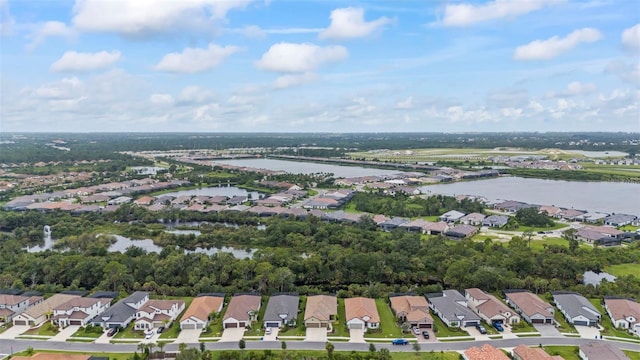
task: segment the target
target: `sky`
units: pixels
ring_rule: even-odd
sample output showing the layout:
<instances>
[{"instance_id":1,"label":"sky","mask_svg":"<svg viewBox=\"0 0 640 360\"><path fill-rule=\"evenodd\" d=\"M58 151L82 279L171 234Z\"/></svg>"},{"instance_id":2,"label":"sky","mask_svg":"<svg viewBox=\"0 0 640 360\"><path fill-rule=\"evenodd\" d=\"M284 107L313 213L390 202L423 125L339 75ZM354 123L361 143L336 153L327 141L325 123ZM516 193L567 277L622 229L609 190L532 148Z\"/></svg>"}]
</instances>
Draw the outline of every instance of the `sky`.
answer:
<instances>
[{"instance_id":1,"label":"sky","mask_svg":"<svg viewBox=\"0 0 640 360\"><path fill-rule=\"evenodd\" d=\"M0 132L351 132L640 131L640 2L633 0L495 0L491 1L401 0L381 1L283 0L0 0Z\"/></svg>"}]
</instances>

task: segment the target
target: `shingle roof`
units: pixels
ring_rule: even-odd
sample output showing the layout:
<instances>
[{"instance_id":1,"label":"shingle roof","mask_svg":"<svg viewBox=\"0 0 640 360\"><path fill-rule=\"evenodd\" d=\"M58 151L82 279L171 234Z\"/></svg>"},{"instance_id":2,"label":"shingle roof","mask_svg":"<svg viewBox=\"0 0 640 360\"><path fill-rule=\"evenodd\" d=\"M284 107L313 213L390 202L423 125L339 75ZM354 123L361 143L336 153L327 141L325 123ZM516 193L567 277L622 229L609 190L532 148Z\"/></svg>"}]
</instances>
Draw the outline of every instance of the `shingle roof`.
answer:
<instances>
[{"instance_id":1,"label":"shingle roof","mask_svg":"<svg viewBox=\"0 0 640 360\"><path fill-rule=\"evenodd\" d=\"M375 302L373 299L361 297L357 297L355 298L349 298L345 299L345 320L349 321L355 318L362 319L366 316L370 317L369 318L368 322L373 323L379 323L380 319Z\"/></svg>"},{"instance_id":2,"label":"shingle roof","mask_svg":"<svg viewBox=\"0 0 640 360\"><path fill-rule=\"evenodd\" d=\"M562 356L552 356L547 353L541 348L534 348L521 344L513 349L513 354L518 356L519 359L524 360L563 360Z\"/></svg>"},{"instance_id":3,"label":"shingle roof","mask_svg":"<svg viewBox=\"0 0 640 360\"><path fill-rule=\"evenodd\" d=\"M637 322L640 322L640 303L627 299L605 299L604 301L611 314L615 320L626 318L633 315Z\"/></svg>"},{"instance_id":4,"label":"shingle roof","mask_svg":"<svg viewBox=\"0 0 640 360\"><path fill-rule=\"evenodd\" d=\"M476 347L472 347L463 352L468 360L510 360L508 356L500 350L488 344L484 344L481 348Z\"/></svg>"},{"instance_id":5,"label":"shingle roof","mask_svg":"<svg viewBox=\"0 0 640 360\"><path fill-rule=\"evenodd\" d=\"M224 320L231 318L238 320L245 321L249 321L249 311L255 311L259 310L260 306L261 300L260 296L256 295L237 295L232 297L224 316Z\"/></svg>"},{"instance_id":6,"label":"shingle roof","mask_svg":"<svg viewBox=\"0 0 640 360\"><path fill-rule=\"evenodd\" d=\"M580 295L575 293L557 293L553 294L554 300L558 306L572 318L579 316L583 316L590 320L597 320L601 314L599 312L587 299Z\"/></svg>"},{"instance_id":7,"label":"shingle roof","mask_svg":"<svg viewBox=\"0 0 640 360\"><path fill-rule=\"evenodd\" d=\"M461 303L466 303L466 299L457 290L444 290L442 296L432 296L428 299L438 311L442 314L442 316L449 320L456 320L461 318L465 321L480 321L479 315L477 315L466 306Z\"/></svg>"},{"instance_id":8,"label":"shingle roof","mask_svg":"<svg viewBox=\"0 0 640 360\"><path fill-rule=\"evenodd\" d=\"M513 303L529 318L536 314L540 314L540 315L548 318L552 318L554 316L546 309L553 308L549 303L545 302L537 296L532 293L528 291L522 291L520 292L512 292L506 293L506 297Z\"/></svg>"},{"instance_id":9,"label":"shingle roof","mask_svg":"<svg viewBox=\"0 0 640 360\"><path fill-rule=\"evenodd\" d=\"M299 301L299 296L295 295L276 295L270 297L264 316L264 321L278 321L282 320L288 322L297 318Z\"/></svg>"},{"instance_id":10,"label":"shingle roof","mask_svg":"<svg viewBox=\"0 0 640 360\"><path fill-rule=\"evenodd\" d=\"M77 295L55 294L54 295L42 302L34 306L27 309L24 313L34 318L38 318L48 312L50 312L55 308L74 298L78 297Z\"/></svg>"},{"instance_id":11,"label":"shingle roof","mask_svg":"<svg viewBox=\"0 0 640 360\"><path fill-rule=\"evenodd\" d=\"M4 305L13 306L18 304L23 301L28 300L28 297L17 295L10 295L0 294L0 304Z\"/></svg>"},{"instance_id":12,"label":"shingle roof","mask_svg":"<svg viewBox=\"0 0 640 360\"><path fill-rule=\"evenodd\" d=\"M193 300L189 307L185 312L180 321L183 321L191 317L193 317L206 322L208 318L211 313L219 311L224 301L224 297L212 296L201 296L193 299Z\"/></svg>"},{"instance_id":13,"label":"shingle roof","mask_svg":"<svg viewBox=\"0 0 640 360\"><path fill-rule=\"evenodd\" d=\"M630 360L622 351L608 343L599 341L598 342L593 341L586 344L580 345L580 349L586 356L586 360Z\"/></svg>"},{"instance_id":14,"label":"shingle roof","mask_svg":"<svg viewBox=\"0 0 640 360\"><path fill-rule=\"evenodd\" d=\"M324 295L317 295L315 296L309 296L307 299L304 318L305 321L311 318L317 319L321 321L329 321L331 315L337 315L337 301L336 297L332 296Z\"/></svg>"}]
</instances>

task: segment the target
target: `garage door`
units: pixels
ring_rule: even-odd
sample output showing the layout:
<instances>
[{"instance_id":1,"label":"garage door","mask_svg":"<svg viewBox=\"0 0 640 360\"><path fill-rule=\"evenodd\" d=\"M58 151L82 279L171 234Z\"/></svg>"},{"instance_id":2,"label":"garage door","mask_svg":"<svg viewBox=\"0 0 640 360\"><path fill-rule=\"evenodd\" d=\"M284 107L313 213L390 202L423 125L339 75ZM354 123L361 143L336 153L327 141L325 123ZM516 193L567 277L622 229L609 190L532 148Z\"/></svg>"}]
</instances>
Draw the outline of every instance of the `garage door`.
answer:
<instances>
[{"instance_id":1,"label":"garage door","mask_svg":"<svg viewBox=\"0 0 640 360\"><path fill-rule=\"evenodd\" d=\"M363 329L364 327L363 325L359 324L349 324L349 329Z\"/></svg>"},{"instance_id":2,"label":"garage door","mask_svg":"<svg viewBox=\"0 0 640 360\"><path fill-rule=\"evenodd\" d=\"M586 321L576 321L575 320L574 325L584 326L588 326L588 322Z\"/></svg>"},{"instance_id":3,"label":"garage door","mask_svg":"<svg viewBox=\"0 0 640 360\"><path fill-rule=\"evenodd\" d=\"M321 324L319 323L310 323L305 326L308 328L320 328L321 326Z\"/></svg>"},{"instance_id":4,"label":"garage door","mask_svg":"<svg viewBox=\"0 0 640 360\"><path fill-rule=\"evenodd\" d=\"M70 325L82 325L82 321L80 320L70 320Z\"/></svg>"},{"instance_id":5,"label":"garage door","mask_svg":"<svg viewBox=\"0 0 640 360\"><path fill-rule=\"evenodd\" d=\"M205 325L206 324L198 323L195 328L198 329L204 329Z\"/></svg>"},{"instance_id":6,"label":"garage door","mask_svg":"<svg viewBox=\"0 0 640 360\"><path fill-rule=\"evenodd\" d=\"M419 328L431 328L431 324L424 323L420 323L422 324L419 324Z\"/></svg>"},{"instance_id":7,"label":"garage door","mask_svg":"<svg viewBox=\"0 0 640 360\"><path fill-rule=\"evenodd\" d=\"M268 322L264 325L266 325L266 327L277 328L279 327L279 323L277 322Z\"/></svg>"},{"instance_id":8,"label":"garage door","mask_svg":"<svg viewBox=\"0 0 640 360\"><path fill-rule=\"evenodd\" d=\"M238 326L238 324L234 322L235 323L226 323L224 327L227 328L237 328Z\"/></svg>"},{"instance_id":9,"label":"garage door","mask_svg":"<svg viewBox=\"0 0 640 360\"><path fill-rule=\"evenodd\" d=\"M469 321L471 322L466 322L464 326L468 327L475 326L479 324L479 322L475 321Z\"/></svg>"},{"instance_id":10,"label":"garage door","mask_svg":"<svg viewBox=\"0 0 640 360\"><path fill-rule=\"evenodd\" d=\"M184 330L196 329L196 324L183 324L182 323L181 328Z\"/></svg>"},{"instance_id":11,"label":"garage door","mask_svg":"<svg viewBox=\"0 0 640 360\"><path fill-rule=\"evenodd\" d=\"M14 323L14 325L20 325L24 326L28 325L26 320L15 320Z\"/></svg>"},{"instance_id":12,"label":"garage door","mask_svg":"<svg viewBox=\"0 0 640 360\"><path fill-rule=\"evenodd\" d=\"M544 319L532 319L532 323L539 324L544 323Z\"/></svg>"}]
</instances>

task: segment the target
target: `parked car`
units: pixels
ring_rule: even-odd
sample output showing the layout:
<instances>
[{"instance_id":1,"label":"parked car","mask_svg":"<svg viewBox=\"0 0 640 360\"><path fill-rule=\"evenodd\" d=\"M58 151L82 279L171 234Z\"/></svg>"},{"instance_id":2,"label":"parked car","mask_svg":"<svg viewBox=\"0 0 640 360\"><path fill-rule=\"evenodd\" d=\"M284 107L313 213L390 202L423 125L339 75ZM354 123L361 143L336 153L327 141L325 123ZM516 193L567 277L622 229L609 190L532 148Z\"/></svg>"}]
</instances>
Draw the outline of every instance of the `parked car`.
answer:
<instances>
[{"instance_id":1,"label":"parked car","mask_svg":"<svg viewBox=\"0 0 640 360\"><path fill-rule=\"evenodd\" d=\"M484 326L480 324L478 324L477 326L476 324L476 329L482 334L487 334L487 332Z\"/></svg>"},{"instance_id":2,"label":"parked car","mask_svg":"<svg viewBox=\"0 0 640 360\"><path fill-rule=\"evenodd\" d=\"M269 327L265 329L265 335L270 335L272 332L271 328Z\"/></svg>"},{"instance_id":3,"label":"parked car","mask_svg":"<svg viewBox=\"0 0 640 360\"><path fill-rule=\"evenodd\" d=\"M405 339L393 339L392 342L393 345L408 345L409 343L409 341Z\"/></svg>"},{"instance_id":4,"label":"parked car","mask_svg":"<svg viewBox=\"0 0 640 360\"><path fill-rule=\"evenodd\" d=\"M158 334L162 333L165 329L165 328L166 327L162 326L158 328L157 331Z\"/></svg>"},{"instance_id":5,"label":"parked car","mask_svg":"<svg viewBox=\"0 0 640 360\"><path fill-rule=\"evenodd\" d=\"M430 337L429 333L427 332L429 331L423 331L422 334L424 338L425 339L429 339Z\"/></svg>"},{"instance_id":6,"label":"parked car","mask_svg":"<svg viewBox=\"0 0 640 360\"><path fill-rule=\"evenodd\" d=\"M150 339L152 338L154 334L153 335L153 331L151 331L145 334L145 339Z\"/></svg>"},{"instance_id":7,"label":"parked car","mask_svg":"<svg viewBox=\"0 0 640 360\"><path fill-rule=\"evenodd\" d=\"M108 337L112 337L113 336L118 332L118 328L112 328L108 330L107 335Z\"/></svg>"},{"instance_id":8,"label":"parked car","mask_svg":"<svg viewBox=\"0 0 640 360\"><path fill-rule=\"evenodd\" d=\"M501 323L498 322L494 322L493 325L496 330L500 332L504 331L504 330Z\"/></svg>"},{"instance_id":9,"label":"parked car","mask_svg":"<svg viewBox=\"0 0 640 360\"><path fill-rule=\"evenodd\" d=\"M417 327L413 327L412 329L415 335L419 335L420 333L420 329Z\"/></svg>"}]
</instances>

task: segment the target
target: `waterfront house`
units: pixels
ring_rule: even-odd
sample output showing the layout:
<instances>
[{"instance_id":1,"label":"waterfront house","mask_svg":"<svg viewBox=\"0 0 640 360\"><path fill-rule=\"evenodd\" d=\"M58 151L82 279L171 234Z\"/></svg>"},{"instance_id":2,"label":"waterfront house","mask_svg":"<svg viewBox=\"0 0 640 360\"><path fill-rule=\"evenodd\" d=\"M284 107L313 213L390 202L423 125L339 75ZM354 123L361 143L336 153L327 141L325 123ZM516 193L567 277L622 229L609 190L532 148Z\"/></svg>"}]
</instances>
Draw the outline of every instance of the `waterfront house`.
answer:
<instances>
[{"instance_id":1,"label":"waterfront house","mask_svg":"<svg viewBox=\"0 0 640 360\"><path fill-rule=\"evenodd\" d=\"M181 330L190 329L204 329L209 323L209 318L211 314L220 313L222 310L224 302L224 296L210 296L207 295L194 298L192 302L183 315L180 320L180 326Z\"/></svg>"},{"instance_id":2,"label":"waterfront house","mask_svg":"<svg viewBox=\"0 0 640 360\"><path fill-rule=\"evenodd\" d=\"M612 214L603 219L605 225L614 226L614 227L618 227L630 224L636 220L638 218L634 215L624 214Z\"/></svg>"}]
</instances>

